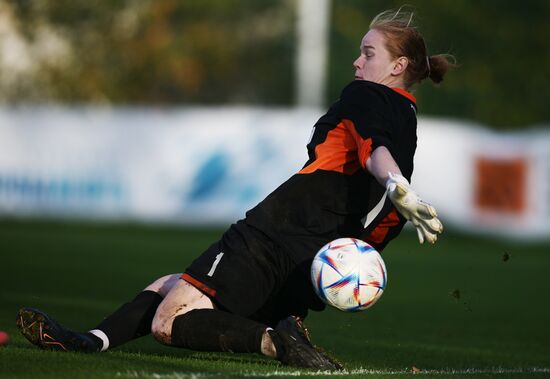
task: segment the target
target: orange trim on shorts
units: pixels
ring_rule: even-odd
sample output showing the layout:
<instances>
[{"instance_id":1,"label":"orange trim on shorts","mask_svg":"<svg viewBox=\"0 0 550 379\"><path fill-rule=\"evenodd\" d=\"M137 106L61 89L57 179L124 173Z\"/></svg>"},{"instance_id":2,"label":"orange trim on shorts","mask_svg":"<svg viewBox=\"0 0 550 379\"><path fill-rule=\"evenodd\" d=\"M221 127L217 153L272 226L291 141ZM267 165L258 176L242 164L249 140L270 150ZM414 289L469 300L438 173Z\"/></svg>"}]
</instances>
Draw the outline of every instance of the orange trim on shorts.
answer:
<instances>
[{"instance_id":1,"label":"orange trim on shorts","mask_svg":"<svg viewBox=\"0 0 550 379\"><path fill-rule=\"evenodd\" d=\"M204 293L213 298L216 294L216 290L213 289L204 284L198 280L192 277L188 274L187 273L183 273L180 278L184 280L198 289Z\"/></svg>"}]
</instances>

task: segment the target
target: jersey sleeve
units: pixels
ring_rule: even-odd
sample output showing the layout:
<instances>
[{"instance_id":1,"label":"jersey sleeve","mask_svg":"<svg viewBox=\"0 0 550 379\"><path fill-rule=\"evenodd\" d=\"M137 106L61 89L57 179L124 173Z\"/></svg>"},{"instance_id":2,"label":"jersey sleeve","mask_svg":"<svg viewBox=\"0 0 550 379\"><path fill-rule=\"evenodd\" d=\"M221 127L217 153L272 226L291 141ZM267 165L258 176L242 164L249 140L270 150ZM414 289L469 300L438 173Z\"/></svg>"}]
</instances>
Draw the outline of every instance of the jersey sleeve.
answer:
<instances>
[{"instance_id":1,"label":"jersey sleeve","mask_svg":"<svg viewBox=\"0 0 550 379\"><path fill-rule=\"evenodd\" d=\"M384 96L379 90L372 88L366 83L353 83L342 92L341 101L341 117L346 126L356 141L361 166L365 169L366 163L371 154L378 146L386 146L390 152L393 152L392 137L392 132L390 119L391 111L389 103L385 100Z\"/></svg>"}]
</instances>

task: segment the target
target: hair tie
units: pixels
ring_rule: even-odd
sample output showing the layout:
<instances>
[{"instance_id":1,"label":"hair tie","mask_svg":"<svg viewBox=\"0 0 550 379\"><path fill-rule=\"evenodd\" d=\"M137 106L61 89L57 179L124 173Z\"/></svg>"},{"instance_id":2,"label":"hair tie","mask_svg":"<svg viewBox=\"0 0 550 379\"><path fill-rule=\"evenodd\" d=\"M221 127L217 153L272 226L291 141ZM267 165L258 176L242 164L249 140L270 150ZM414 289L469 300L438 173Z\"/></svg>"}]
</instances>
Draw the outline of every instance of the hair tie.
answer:
<instances>
[{"instance_id":1,"label":"hair tie","mask_svg":"<svg viewBox=\"0 0 550 379\"><path fill-rule=\"evenodd\" d=\"M428 56L426 56L426 61L428 70L428 74L427 77L430 77L431 73L431 69L429 61L430 57Z\"/></svg>"}]
</instances>

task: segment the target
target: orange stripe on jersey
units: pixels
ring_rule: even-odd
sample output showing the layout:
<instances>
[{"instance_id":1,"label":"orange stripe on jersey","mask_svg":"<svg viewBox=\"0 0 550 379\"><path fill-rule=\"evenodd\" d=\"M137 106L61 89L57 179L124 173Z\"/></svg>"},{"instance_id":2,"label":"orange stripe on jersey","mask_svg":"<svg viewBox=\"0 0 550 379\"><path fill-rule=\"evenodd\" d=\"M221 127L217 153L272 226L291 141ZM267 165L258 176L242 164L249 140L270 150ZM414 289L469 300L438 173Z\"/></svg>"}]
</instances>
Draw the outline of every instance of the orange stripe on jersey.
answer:
<instances>
[{"instance_id":1,"label":"orange stripe on jersey","mask_svg":"<svg viewBox=\"0 0 550 379\"><path fill-rule=\"evenodd\" d=\"M330 171L334 171L349 175L354 173L359 170L361 166L365 167L364 163L367 159L362 160L362 156L370 156L371 139L363 140L357 133L353 124L350 120L342 120L335 128L329 131L324 142L315 147L315 152L316 160L298 172L301 174L308 174L320 169Z\"/></svg>"},{"instance_id":2,"label":"orange stripe on jersey","mask_svg":"<svg viewBox=\"0 0 550 379\"><path fill-rule=\"evenodd\" d=\"M355 140L358 151L358 159L360 164L363 169L366 169L366 162L370 156L372 152L372 139L370 138L366 139L366 140L361 137L357 131L353 122L349 120L343 120L348 129L351 133Z\"/></svg>"},{"instance_id":3,"label":"orange stripe on jersey","mask_svg":"<svg viewBox=\"0 0 550 379\"><path fill-rule=\"evenodd\" d=\"M367 243L374 243L378 244L383 242L387 235L391 227L398 225L400 221L399 217L395 209L393 209L376 227L366 239L365 239Z\"/></svg>"},{"instance_id":4,"label":"orange stripe on jersey","mask_svg":"<svg viewBox=\"0 0 550 379\"><path fill-rule=\"evenodd\" d=\"M201 291L213 298L216 294L216 290L213 289L204 284L198 280L192 277L189 274L185 273L181 275L181 278Z\"/></svg>"}]
</instances>

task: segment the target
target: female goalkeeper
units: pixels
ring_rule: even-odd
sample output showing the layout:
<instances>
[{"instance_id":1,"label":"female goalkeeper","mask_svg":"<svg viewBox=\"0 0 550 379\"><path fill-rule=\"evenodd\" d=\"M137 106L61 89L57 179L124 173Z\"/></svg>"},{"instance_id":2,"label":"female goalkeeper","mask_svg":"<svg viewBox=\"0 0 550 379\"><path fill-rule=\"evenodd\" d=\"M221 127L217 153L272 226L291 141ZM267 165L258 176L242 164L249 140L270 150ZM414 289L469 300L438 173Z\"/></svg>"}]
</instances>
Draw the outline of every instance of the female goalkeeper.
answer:
<instances>
[{"instance_id":1,"label":"female goalkeeper","mask_svg":"<svg viewBox=\"0 0 550 379\"><path fill-rule=\"evenodd\" d=\"M438 84L452 65L444 55L429 55L423 37L412 23L413 15L407 12L386 11L376 17L361 42L359 56L354 62L355 80L343 89L341 96L317 122L307 147L309 158L304 167L247 213L245 218L234 224L182 273L168 275L157 280L87 333L77 333L64 328L43 312L30 308L20 309L16 321L24 336L39 347L52 350L103 351L148 333L163 344L196 350L258 353L275 358L288 365L321 369L340 369L341 365L313 347L301 322L309 310L322 310L324 306L314 293L309 278L311 260L321 246L339 237L352 237L364 240L380 251L399 233L408 219L417 229L420 242L434 243L443 229L434 208L421 200L409 185L416 146L417 109L416 100L408 89L427 78Z\"/></svg>"}]
</instances>

